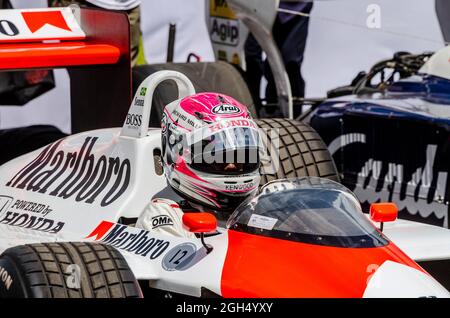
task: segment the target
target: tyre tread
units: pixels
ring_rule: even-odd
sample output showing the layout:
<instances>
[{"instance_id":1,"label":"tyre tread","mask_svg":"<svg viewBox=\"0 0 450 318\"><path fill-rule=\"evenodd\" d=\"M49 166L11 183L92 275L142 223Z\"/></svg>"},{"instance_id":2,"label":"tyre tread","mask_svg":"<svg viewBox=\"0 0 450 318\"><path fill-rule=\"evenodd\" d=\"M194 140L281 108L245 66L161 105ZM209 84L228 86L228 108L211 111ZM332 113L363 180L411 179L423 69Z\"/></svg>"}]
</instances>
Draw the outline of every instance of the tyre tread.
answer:
<instances>
[{"instance_id":1,"label":"tyre tread","mask_svg":"<svg viewBox=\"0 0 450 318\"><path fill-rule=\"evenodd\" d=\"M33 298L138 298L142 296L138 283L122 255L112 247L103 244L82 242L77 243L65 242L59 243L42 243L19 246L8 249L1 255L15 262L20 268L21 275L27 283L27 296ZM81 270L81 285L79 289L75 289L67 287L67 280L70 274L65 271L70 264L77 264Z\"/></svg>"},{"instance_id":2,"label":"tyre tread","mask_svg":"<svg viewBox=\"0 0 450 318\"><path fill-rule=\"evenodd\" d=\"M260 187L268 182L276 179L304 177L308 176L326 178L330 179L334 181L339 181L339 177L333 160L326 146L321 138L313 128L306 124L295 120L285 119L260 119L256 120L259 127L263 129L279 129L280 150L278 151L280 164L277 173L263 174L261 178ZM272 157L276 154L271 154Z\"/></svg>"}]
</instances>

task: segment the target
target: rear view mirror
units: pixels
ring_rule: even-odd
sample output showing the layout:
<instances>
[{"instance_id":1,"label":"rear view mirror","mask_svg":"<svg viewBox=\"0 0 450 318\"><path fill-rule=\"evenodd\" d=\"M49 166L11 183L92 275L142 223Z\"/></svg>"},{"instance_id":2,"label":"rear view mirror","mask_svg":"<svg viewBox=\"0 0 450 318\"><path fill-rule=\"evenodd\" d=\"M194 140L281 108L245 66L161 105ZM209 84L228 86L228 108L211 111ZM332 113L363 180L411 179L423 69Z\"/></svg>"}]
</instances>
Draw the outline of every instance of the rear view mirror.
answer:
<instances>
[{"instance_id":1,"label":"rear view mirror","mask_svg":"<svg viewBox=\"0 0 450 318\"><path fill-rule=\"evenodd\" d=\"M205 243L204 238L204 233L212 232L217 229L217 220L215 216L210 213L203 213L197 212L199 213L184 213L182 218L183 226L189 231L193 233L200 233L201 241L206 250L208 254L213 250L212 246Z\"/></svg>"},{"instance_id":2,"label":"rear view mirror","mask_svg":"<svg viewBox=\"0 0 450 318\"><path fill-rule=\"evenodd\" d=\"M206 233L215 231L217 227L217 220L213 214L207 213L203 213L197 212L199 213L184 213L182 219L184 227L189 231L195 233Z\"/></svg>"},{"instance_id":3,"label":"rear view mirror","mask_svg":"<svg viewBox=\"0 0 450 318\"><path fill-rule=\"evenodd\" d=\"M381 223L380 228L381 232L383 229L383 223L386 222L391 222L396 220L398 216L398 210L397 206L393 203L373 203L370 207L370 219L375 222L379 222Z\"/></svg>"}]
</instances>

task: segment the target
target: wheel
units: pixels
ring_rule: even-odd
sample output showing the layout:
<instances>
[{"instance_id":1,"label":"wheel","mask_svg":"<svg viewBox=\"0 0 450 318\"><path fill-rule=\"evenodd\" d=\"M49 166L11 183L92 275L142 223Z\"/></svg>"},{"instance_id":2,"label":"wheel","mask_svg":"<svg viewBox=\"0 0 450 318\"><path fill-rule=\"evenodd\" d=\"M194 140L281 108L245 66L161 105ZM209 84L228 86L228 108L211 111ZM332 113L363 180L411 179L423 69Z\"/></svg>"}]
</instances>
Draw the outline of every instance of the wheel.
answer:
<instances>
[{"instance_id":1,"label":"wheel","mask_svg":"<svg viewBox=\"0 0 450 318\"><path fill-rule=\"evenodd\" d=\"M330 153L321 138L314 129L305 123L294 120L284 119L260 119L256 121L269 142L268 153L270 156L270 164L263 163L263 172L261 178L260 186L264 185L268 182L278 179L303 177L308 176L326 178L339 182L339 175ZM269 134L271 129L276 129L274 135ZM279 149L276 149L276 141L279 141ZM278 169L274 163L279 162Z\"/></svg>"},{"instance_id":2,"label":"wheel","mask_svg":"<svg viewBox=\"0 0 450 318\"><path fill-rule=\"evenodd\" d=\"M112 247L105 245L93 243L46 243L17 246L7 249L0 257L0 298L137 298L142 296L138 283L122 255Z\"/></svg>"},{"instance_id":3,"label":"wheel","mask_svg":"<svg viewBox=\"0 0 450 318\"><path fill-rule=\"evenodd\" d=\"M241 103L247 106L253 117L256 118L256 111L253 99L245 81L240 72L232 65L222 61L217 62L185 63L173 63L159 64L139 66L133 69L133 91L135 92L140 84L150 75L161 70L171 70L180 72L187 76L192 82L195 88L197 93L204 92L216 92L225 94L234 98ZM160 127L161 123L162 110L167 104L177 99L177 92L175 83L167 81L158 86L153 97L152 112L150 119L150 127Z\"/></svg>"}]
</instances>

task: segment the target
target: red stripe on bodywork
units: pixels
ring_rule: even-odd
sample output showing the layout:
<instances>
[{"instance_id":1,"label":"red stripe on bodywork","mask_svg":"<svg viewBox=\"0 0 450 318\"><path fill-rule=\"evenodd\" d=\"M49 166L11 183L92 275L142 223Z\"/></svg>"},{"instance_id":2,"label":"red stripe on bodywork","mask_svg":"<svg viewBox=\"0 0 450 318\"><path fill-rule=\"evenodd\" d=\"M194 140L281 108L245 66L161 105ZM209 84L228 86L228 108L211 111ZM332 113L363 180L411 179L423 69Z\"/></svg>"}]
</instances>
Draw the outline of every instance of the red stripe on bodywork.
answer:
<instances>
[{"instance_id":1,"label":"red stripe on bodywork","mask_svg":"<svg viewBox=\"0 0 450 318\"><path fill-rule=\"evenodd\" d=\"M341 248L307 244L260 236L229 230L228 233L229 245L222 274L221 287L222 296L227 297L320 297L343 297L358 298L363 296L369 280L379 266L388 260L404 264L423 271L417 264L393 244L389 243L386 247L370 248Z\"/></svg>"},{"instance_id":2,"label":"red stripe on bodywork","mask_svg":"<svg viewBox=\"0 0 450 318\"><path fill-rule=\"evenodd\" d=\"M39 30L44 26L48 24L53 26L67 31L72 32L65 19L61 11L31 11L29 12L22 12L22 15L30 31L34 33Z\"/></svg>"},{"instance_id":3,"label":"red stripe on bodywork","mask_svg":"<svg viewBox=\"0 0 450 318\"><path fill-rule=\"evenodd\" d=\"M114 224L114 223L106 221L102 221L91 234L90 234L85 238L91 238L95 236L95 240L98 240L102 238L111 228Z\"/></svg>"}]
</instances>

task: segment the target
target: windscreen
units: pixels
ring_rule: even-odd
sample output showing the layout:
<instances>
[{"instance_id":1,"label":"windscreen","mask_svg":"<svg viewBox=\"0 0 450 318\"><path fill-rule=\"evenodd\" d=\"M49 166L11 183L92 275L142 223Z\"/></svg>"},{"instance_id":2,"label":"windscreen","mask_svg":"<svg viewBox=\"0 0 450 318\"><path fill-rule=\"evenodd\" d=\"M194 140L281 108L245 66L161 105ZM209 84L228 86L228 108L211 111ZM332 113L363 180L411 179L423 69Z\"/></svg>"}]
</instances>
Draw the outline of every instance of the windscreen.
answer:
<instances>
[{"instance_id":1,"label":"windscreen","mask_svg":"<svg viewBox=\"0 0 450 318\"><path fill-rule=\"evenodd\" d=\"M358 201L351 191L339 184L328 180L317 178L306 178L302 179L286 180L277 181L267 186L260 195L247 204L239 207L229 220L228 225L230 229L271 237L306 243L340 247L375 247L387 245L387 241L383 236L372 224L362 212Z\"/></svg>"}]
</instances>

